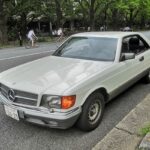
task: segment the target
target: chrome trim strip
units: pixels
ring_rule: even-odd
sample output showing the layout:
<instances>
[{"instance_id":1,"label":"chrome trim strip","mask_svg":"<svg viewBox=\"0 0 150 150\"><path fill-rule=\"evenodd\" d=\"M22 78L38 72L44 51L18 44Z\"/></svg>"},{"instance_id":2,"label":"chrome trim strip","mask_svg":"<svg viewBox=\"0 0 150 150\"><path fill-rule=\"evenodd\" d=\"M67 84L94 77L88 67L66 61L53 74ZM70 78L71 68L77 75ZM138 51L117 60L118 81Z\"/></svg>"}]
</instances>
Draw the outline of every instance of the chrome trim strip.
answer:
<instances>
[{"instance_id":1,"label":"chrome trim strip","mask_svg":"<svg viewBox=\"0 0 150 150\"><path fill-rule=\"evenodd\" d=\"M7 95L7 92L4 88L0 87L1 91L5 92Z\"/></svg>"},{"instance_id":2,"label":"chrome trim strip","mask_svg":"<svg viewBox=\"0 0 150 150\"><path fill-rule=\"evenodd\" d=\"M30 98L17 95L15 95L15 98L17 98L29 100L37 102L37 99L34 99Z\"/></svg>"}]
</instances>

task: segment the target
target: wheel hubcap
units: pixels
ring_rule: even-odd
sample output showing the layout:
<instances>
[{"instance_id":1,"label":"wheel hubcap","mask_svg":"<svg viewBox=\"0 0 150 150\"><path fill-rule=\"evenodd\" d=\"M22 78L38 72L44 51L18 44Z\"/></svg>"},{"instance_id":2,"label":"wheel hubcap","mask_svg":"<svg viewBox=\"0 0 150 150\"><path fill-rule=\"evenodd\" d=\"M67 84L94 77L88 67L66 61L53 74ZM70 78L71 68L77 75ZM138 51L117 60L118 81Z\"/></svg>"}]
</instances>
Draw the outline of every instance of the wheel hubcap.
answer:
<instances>
[{"instance_id":1,"label":"wheel hubcap","mask_svg":"<svg viewBox=\"0 0 150 150\"><path fill-rule=\"evenodd\" d=\"M90 106L88 116L89 122L92 124L96 122L99 118L101 114L101 107L99 102L98 101L94 103Z\"/></svg>"}]
</instances>

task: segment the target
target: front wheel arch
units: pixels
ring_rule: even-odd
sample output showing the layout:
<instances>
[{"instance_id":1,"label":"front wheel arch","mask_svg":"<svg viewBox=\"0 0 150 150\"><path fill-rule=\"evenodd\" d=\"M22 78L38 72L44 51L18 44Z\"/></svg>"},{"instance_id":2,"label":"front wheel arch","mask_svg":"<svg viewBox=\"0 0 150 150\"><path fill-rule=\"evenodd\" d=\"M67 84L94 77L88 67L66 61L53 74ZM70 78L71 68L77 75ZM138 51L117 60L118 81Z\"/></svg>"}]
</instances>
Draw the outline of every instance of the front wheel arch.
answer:
<instances>
[{"instance_id":1,"label":"front wheel arch","mask_svg":"<svg viewBox=\"0 0 150 150\"><path fill-rule=\"evenodd\" d=\"M107 88L102 87L100 88L98 88L89 93L86 97L83 104L82 103L82 107L86 101L88 97L91 97L89 96L97 92L103 94L104 98L106 104L109 99L109 95L106 89Z\"/></svg>"}]
</instances>

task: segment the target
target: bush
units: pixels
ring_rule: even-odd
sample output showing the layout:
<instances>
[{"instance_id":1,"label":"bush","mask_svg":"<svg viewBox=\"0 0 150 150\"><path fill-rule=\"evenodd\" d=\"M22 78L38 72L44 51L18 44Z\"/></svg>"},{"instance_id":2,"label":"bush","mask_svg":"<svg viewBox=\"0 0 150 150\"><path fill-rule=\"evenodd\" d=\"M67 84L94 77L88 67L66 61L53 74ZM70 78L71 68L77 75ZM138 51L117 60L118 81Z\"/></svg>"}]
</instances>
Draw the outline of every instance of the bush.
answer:
<instances>
[{"instance_id":1,"label":"bush","mask_svg":"<svg viewBox=\"0 0 150 150\"><path fill-rule=\"evenodd\" d=\"M38 40L38 42L47 42L46 38L44 37L39 37Z\"/></svg>"},{"instance_id":2,"label":"bush","mask_svg":"<svg viewBox=\"0 0 150 150\"><path fill-rule=\"evenodd\" d=\"M150 132L150 124L147 125L143 128L140 129L140 135L144 136L148 133Z\"/></svg>"}]
</instances>

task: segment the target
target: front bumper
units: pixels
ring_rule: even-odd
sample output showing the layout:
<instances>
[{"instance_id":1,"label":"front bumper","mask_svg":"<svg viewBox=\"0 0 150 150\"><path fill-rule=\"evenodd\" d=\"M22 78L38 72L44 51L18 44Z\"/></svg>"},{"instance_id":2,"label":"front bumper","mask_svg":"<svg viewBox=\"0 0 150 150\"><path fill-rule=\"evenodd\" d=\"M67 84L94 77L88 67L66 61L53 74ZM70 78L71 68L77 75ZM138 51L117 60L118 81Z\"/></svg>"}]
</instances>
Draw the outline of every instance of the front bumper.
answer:
<instances>
[{"instance_id":1,"label":"front bumper","mask_svg":"<svg viewBox=\"0 0 150 150\"><path fill-rule=\"evenodd\" d=\"M38 107L23 106L19 106L14 104L6 99L5 97L0 94L0 102L3 106L4 105L8 106L18 111L19 120L24 120L28 122L40 125L49 127L54 128L66 129L74 125L74 124L77 120L81 112L81 108L79 107L67 112L52 112L43 110Z\"/></svg>"}]
</instances>

